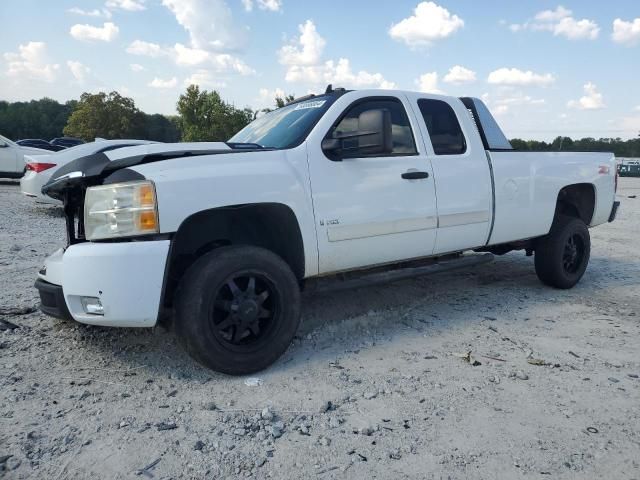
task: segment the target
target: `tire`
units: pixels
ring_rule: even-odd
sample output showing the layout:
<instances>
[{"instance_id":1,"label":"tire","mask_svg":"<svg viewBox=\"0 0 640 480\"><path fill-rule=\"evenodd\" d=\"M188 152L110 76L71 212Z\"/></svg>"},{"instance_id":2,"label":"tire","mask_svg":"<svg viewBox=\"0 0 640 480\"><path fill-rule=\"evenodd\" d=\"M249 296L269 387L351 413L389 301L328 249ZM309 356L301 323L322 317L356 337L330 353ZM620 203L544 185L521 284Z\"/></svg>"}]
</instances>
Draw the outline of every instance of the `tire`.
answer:
<instances>
[{"instance_id":1,"label":"tire","mask_svg":"<svg viewBox=\"0 0 640 480\"><path fill-rule=\"evenodd\" d=\"M538 240L535 250L535 267L536 273L541 282L547 285L561 289L568 289L576 285L583 275L587 267L590 256L590 236L586 224L578 218L565 216L560 216L554 221L550 233Z\"/></svg>"},{"instance_id":2,"label":"tire","mask_svg":"<svg viewBox=\"0 0 640 480\"><path fill-rule=\"evenodd\" d=\"M177 290L175 302L176 307L175 330L180 343L193 358L213 370L232 375L242 375L262 370L276 361L288 348L298 328L300 320L300 292L297 280L289 266L277 255L266 249L250 246L224 246L216 249L200 258L188 269Z\"/></svg>"}]
</instances>

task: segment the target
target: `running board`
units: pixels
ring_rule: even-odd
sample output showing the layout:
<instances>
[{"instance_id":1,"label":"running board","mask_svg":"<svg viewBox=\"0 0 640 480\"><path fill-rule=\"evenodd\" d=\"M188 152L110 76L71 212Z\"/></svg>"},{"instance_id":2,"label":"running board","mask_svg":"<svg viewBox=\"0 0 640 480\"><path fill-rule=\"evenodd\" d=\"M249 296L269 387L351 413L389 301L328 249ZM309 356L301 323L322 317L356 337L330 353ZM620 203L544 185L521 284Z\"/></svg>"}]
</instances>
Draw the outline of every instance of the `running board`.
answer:
<instances>
[{"instance_id":1,"label":"running board","mask_svg":"<svg viewBox=\"0 0 640 480\"><path fill-rule=\"evenodd\" d=\"M471 267L492 262L495 256L490 253L473 253L461 255L452 255L431 259L407 262L402 266L394 265L359 271L342 273L325 277L317 277L306 281L304 291L314 293L324 293L392 282L399 280Z\"/></svg>"}]
</instances>

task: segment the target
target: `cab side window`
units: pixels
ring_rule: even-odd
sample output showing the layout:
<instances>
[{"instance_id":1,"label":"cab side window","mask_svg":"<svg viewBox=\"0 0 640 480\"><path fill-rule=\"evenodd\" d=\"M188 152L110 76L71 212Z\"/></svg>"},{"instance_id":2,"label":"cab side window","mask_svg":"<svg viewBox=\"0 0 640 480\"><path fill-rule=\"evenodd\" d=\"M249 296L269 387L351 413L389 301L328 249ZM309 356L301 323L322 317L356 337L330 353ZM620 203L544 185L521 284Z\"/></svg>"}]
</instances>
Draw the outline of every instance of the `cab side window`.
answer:
<instances>
[{"instance_id":1,"label":"cab side window","mask_svg":"<svg viewBox=\"0 0 640 480\"><path fill-rule=\"evenodd\" d=\"M384 109L390 112L392 127L392 153L385 156L404 155L413 155L417 154L414 138L406 111L400 100L391 98L385 98L383 99L372 99L361 101L350 107L346 113L330 133L331 137L336 138L344 134L358 131L358 118L361 113L369 110ZM344 144L345 148L357 148L358 144L358 138L344 139Z\"/></svg>"},{"instance_id":2,"label":"cab side window","mask_svg":"<svg viewBox=\"0 0 640 480\"><path fill-rule=\"evenodd\" d=\"M454 155L466 153L467 146L465 138L455 113L449 104L441 100L425 99L419 99L418 104L419 108L424 120L436 155Z\"/></svg>"}]
</instances>

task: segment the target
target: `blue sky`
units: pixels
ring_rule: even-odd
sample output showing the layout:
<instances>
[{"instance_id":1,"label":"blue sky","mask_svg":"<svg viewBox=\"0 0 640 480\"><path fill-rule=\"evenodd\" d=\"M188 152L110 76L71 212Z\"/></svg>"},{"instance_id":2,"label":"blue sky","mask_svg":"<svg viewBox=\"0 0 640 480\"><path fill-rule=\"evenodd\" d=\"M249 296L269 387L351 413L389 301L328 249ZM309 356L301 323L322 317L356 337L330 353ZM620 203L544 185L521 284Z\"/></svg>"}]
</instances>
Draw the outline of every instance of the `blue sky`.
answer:
<instances>
[{"instance_id":1,"label":"blue sky","mask_svg":"<svg viewBox=\"0 0 640 480\"><path fill-rule=\"evenodd\" d=\"M1 0L0 17L4 20L0 36L0 99L15 101L48 96L61 101L78 97L84 91L118 91L133 98L141 109L149 113L174 114L176 100L189 82L207 89L214 89L238 106L263 107L271 104L277 92L304 94L323 90L327 83L350 88L391 88L483 97L510 137L550 139L558 135L630 138L640 133L640 4L639 0L594 1L498 0L486 1L458 0L373 2L364 0L311 2L286 0L19 0Z\"/></svg>"}]
</instances>

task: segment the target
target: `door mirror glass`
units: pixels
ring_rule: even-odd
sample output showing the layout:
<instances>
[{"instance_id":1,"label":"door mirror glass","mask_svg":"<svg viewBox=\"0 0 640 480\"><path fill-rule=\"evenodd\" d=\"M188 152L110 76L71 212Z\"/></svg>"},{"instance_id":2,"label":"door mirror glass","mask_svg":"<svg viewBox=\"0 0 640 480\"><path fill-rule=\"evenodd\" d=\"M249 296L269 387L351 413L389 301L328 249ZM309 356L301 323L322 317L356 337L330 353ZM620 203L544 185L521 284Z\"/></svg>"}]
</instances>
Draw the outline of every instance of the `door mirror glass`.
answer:
<instances>
[{"instance_id":1,"label":"door mirror glass","mask_svg":"<svg viewBox=\"0 0 640 480\"><path fill-rule=\"evenodd\" d=\"M386 155L392 152L393 147L392 138L391 113L386 109L372 109L361 112L357 118L357 129L346 132L334 131L333 136L323 139L322 148L326 155L333 160L340 160L344 158L352 158L365 156Z\"/></svg>"}]
</instances>

